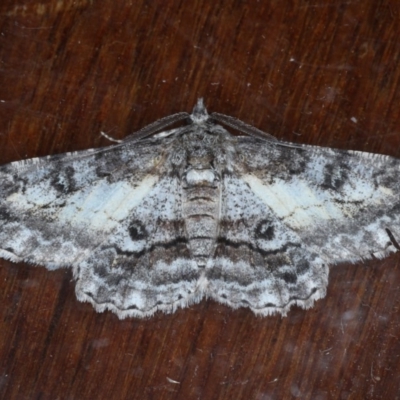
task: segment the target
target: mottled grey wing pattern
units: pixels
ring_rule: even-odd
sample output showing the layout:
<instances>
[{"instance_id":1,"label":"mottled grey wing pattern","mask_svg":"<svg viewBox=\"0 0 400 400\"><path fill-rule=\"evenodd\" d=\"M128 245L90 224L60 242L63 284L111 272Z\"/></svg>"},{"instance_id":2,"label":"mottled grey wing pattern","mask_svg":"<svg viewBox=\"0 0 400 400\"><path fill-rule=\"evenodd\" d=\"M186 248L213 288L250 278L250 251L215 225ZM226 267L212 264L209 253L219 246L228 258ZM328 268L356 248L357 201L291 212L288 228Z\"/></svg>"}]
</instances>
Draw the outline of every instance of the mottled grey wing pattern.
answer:
<instances>
[{"instance_id":1,"label":"mottled grey wing pattern","mask_svg":"<svg viewBox=\"0 0 400 400\"><path fill-rule=\"evenodd\" d=\"M11 163L0 168L0 202L2 256L15 261L25 260L31 263L44 265L50 268L68 266L87 257L106 235L103 224L109 217L102 212L105 204L114 204L118 207L118 192L123 190L120 180L121 176L127 176L127 179L133 181L132 190L140 195L140 183L144 180L155 181L159 180L152 173L155 167L154 154L146 154L145 148L132 149L111 147L107 149L90 150L46 157Z\"/></svg>"},{"instance_id":2,"label":"mottled grey wing pattern","mask_svg":"<svg viewBox=\"0 0 400 400\"><path fill-rule=\"evenodd\" d=\"M328 282L328 264L383 256L400 248L400 209L399 160L386 156L285 143L231 117L215 114L209 115L199 99L187 126L162 132L149 139L149 135L189 116L185 112L169 116L143 129L120 144L106 148L16 162L0 167L0 257L16 261L25 261L52 269L71 266L76 280L76 293L79 300L91 302L98 312L109 309L121 318L150 316L157 310L168 312L195 302L206 296L236 308L244 305L259 315L285 314L294 303L308 309L316 299L325 296ZM235 128L254 137L234 137L216 121Z\"/></svg>"},{"instance_id":3,"label":"mottled grey wing pattern","mask_svg":"<svg viewBox=\"0 0 400 400\"><path fill-rule=\"evenodd\" d=\"M314 146L281 143L281 145L261 147L256 141L240 138L238 145L243 152L251 154L246 163L249 173L244 175L245 180L256 194L270 207L274 209L277 217L298 234L303 244L318 253L325 262L334 263L386 256L399 248L400 234L400 182L398 178L400 170L400 160L389 156L353 151L346 151Z\"/></svg>"},{"instance_id":4,"label":"mottled grey wing pattern","mask_svg":"<svg viewBox=\"0 0 400 400\"><path fill-rule=\"evenodd\" d=\"M163 172L171 140L166 138L145 140L99 149L46 157L13 163L0 167L0 256L13 261L23 261L46 266L51 269L72 265L74 276L77 280L76 293L79 300L91 302L97 310L111 309L121 317L151 315L157 309L175 309L181 302L196 301L195 288L199 275L194 261L190 260L182 222L180 185L179 178Z\"/></svg>"},{"instance_id":5,"label":"mottled grey wing pattern","mask_svg":"<svg viewBox=\"0 0 400 400\"><path fill-rule=\"evenodd\" d=\"M328 280L328 264L385 256L399 249L400 231L400 185L397 178L400 168L400 161L394 158L380 155L279 142L275 143L251 137L239 137L236 144L238 160L236 167L237 176L227 176L224 180L224 203L215 261L209 272L211 296L234 307L249 306L256 314L267 315L278 311L284 314L294 303L308 309L317 298L324 297Z\"/></svg>"},{"instance_id":6,"label":"mottled grey wing pattern","mask_svg":"<svg viewBox=\"0 0 400 400\"><path fill-rule=\"evenodd\" d=\"M210 295L217 300L236 308L240 306L250 307L255 314L268 315L278 312L284 315L294 303L306 308L310 308L315 300L325 296L328 279L328 267L317 253L309 250L304 246L299 234L278 217L275 209L266 204L263 197L259 198L242 177L228 176L223 180L224 190L221 223L214 261L207 273Z\"/></svg>"}]
</instances>

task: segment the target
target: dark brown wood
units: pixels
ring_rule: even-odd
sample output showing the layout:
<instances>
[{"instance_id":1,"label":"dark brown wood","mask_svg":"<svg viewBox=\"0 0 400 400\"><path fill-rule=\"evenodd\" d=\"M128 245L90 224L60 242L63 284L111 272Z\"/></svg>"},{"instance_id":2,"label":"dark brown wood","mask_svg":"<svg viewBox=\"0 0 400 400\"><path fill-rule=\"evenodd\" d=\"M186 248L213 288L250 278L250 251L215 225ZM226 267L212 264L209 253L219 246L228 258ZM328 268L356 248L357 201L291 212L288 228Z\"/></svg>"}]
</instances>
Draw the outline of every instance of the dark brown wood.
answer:
<instances>
[{"instance_id":1,"label":"dark brown wood","mask_svg":"<svg viewBox=\"0 0 400 400\"><path fill-rule=\"evenodd\" d=\"M0 6L0 163L109 144L100 131L120 139L163 116L192 109L198 97L204 97L208 110L234 116L284 140L382 153L400 157L400 7L397 1L214 1L62 1L2 0ZM233 310L209 300L170 315L159 314L148 320L131 319L120 321L110 313L97 314L90 305L77 302L70 270L48 271L44 268L0 260L0 398L16 399L400 399L400 254L385 259L332 267L328 295L308 311L294 308L287 317L256 318L248 309Z\"/></svg>"}]
</instances>

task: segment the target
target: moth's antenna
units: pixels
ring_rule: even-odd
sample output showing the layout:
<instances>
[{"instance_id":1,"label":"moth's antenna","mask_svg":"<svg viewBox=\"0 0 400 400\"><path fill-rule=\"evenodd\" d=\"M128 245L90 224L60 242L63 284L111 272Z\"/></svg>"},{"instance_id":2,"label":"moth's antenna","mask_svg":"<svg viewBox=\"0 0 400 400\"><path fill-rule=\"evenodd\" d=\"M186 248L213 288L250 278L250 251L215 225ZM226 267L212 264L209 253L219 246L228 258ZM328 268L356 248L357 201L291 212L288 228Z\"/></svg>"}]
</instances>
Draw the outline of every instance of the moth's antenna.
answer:
<instances>
[{"instance_id":1,"label":"moth's antenna","mask_svg":"<svg viewBox=\"0 0 400 400\"><path fill-rule=\"evenodd\" d=\"M133 141L139 140L149 136L177 122L186 119L190 118L190 115L186 112L180 112L160 119L150 124L136 132L133 133L125 138L123 142Z\"/></svg>"},{"instance_id":2,"label":"moth's antenna","mask_svg":"<svg viewBox=\"0 0 400 400\"><path fill-rule=\"evenodd\" d=\"M218 113L215 112L211 114L211 118L235 129L251 136L270 141L279 142L279 140L273 136L254 127L244 122L233 117Z\"/></svg>"}]
</instances>

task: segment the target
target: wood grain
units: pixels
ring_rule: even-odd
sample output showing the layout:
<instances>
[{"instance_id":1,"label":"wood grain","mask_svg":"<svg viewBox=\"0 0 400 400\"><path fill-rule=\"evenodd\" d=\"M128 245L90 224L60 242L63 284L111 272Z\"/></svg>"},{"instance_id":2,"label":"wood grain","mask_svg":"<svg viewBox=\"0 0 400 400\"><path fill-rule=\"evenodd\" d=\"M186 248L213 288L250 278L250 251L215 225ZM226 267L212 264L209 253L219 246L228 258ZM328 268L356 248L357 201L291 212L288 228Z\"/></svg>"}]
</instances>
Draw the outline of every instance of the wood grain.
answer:
<instances>
[{"instance_id":1,"label":"wood grain","mask_svg":"<svg viewBox=\"0 0 400 400\"><path fill-rule=\"evenodd\" d=\"M40 2L3 0L0 6L0 163L108 144L100 130L119 139L159 118L180 111L190 111L198 97L204 97L209 110L235 116L283 140L383 153L400 157L400 23L400 7L397 1L234 1L134 1L44 0ZM90 305L77 302L70 270L47 271L43 268L0 261L0 399L272 399L400 399L400 254L386 259L335 266L331 270L328 296L308 311L294 308L287 317L256 318L248 309L233 310L209 300L171 315L158 314L149 320L132 319L120 321L112 313L97 314Z\"/></svg>"}]
</instances>

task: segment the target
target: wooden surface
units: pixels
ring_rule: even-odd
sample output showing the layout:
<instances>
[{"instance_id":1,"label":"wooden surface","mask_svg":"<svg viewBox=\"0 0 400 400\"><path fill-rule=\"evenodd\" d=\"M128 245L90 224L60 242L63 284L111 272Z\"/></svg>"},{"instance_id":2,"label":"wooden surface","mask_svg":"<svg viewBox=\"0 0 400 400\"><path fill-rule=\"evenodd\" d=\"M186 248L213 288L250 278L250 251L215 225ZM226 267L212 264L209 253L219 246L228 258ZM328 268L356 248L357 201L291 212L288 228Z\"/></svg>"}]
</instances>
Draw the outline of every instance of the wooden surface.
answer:
<instances>
[{"instance_id":1,"label":"wooden surface","mask_svg":"<svg viewBox=\"0 0 400 400\"><path fill-rule=\"evenodd\" d=\"M119 139L159 118L180 111L191 111L198 97L204 97L209 110L235 116L282 139L297 142L383 153L400 157L400 4L396 1L305 1L146 1L2 0L0 6L0 163L110 144L99 134L101 130ZM195 399L400 399L400 254L388 258L332 267L327 297L307 311L294 307L287 317L256 318L248 309L233 310L209 300L170 315L158 314L149 320L120 320L109 312L98 314L89 304L77 302L70 270L50 272L43 268L0 260L0 399Z\"/></svg>"}]
</instances>

